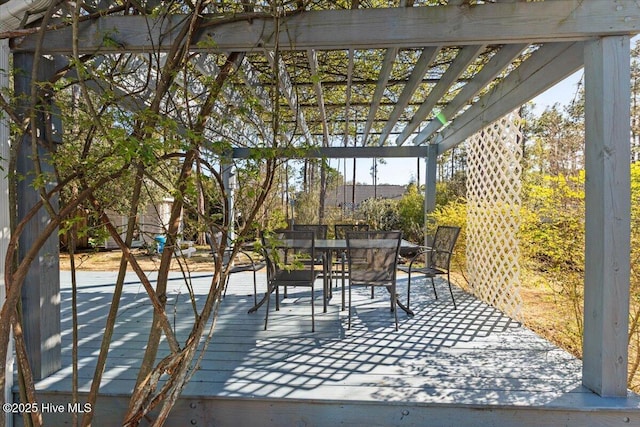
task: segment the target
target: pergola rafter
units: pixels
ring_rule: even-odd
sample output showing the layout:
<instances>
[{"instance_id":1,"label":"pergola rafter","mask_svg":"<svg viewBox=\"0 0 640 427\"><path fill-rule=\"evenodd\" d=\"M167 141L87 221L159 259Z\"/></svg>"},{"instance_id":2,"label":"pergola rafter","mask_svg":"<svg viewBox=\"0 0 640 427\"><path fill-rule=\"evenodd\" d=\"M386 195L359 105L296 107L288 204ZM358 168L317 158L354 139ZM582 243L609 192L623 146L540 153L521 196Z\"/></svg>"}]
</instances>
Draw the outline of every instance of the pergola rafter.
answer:
<instances>
[{"instance_id":1,"label":"pergola rafter","mask_svg":"<svg viewBox=\"0 0 640 427\"><path fill-rule=\"evenodd\" d=\"M483 96L439 134L436 141L438 145L438 152L441 153L459 144L483 126L491 123L526 102L571 74L582 66L582 44L566 43L545 45L534 53L513 72L508 75L489 92Z\"/></svg>"},{"instance_id":2,"label":"pergola rafter","mask_svg":"<svg viewBox=\"0 0 640 427\"><path fill-rule=\"evenodd\" d=\"M514 59L518 57L527 46L526 44L516 44L514 45L507 45L500 49L472 80L464 85L461 90L450 103L446 104L427 125L415 138L415 143L422 141L427 141L438 129L447 124L449 120L457 113L481 90L497 77L499 73L507 67Z\"/></svg>"},{"instance_id":3,"label":"pergola rafter","mask_svg":"<svg viewBox=\"0 0 640 427\"><path fill-rule=\"evenodd\" d=\"M281 57L276 57L275 52L270 50L265 51L265 55L272 67L278 67L278 79L280 87L280 93L282 93L286 100L291 110L295 114L297 123L300 127L301 132L309 145L314 145L313 138L306 123L306 119L298 104L298 99L295 87L291 79L286 66Z\"/></svg>"},{"instance_id":4,"label":"pergola rafter","mask_svg":"<svg viewBox=\"0 0 640 427\"><path fill-rule=\"evenodd\" d=\"M467 7L462 1L458 7L401 7L397 8L311 11L282 18L279 26L282 36L277 42L279 51L296 50L307 53L307 63L295 63L295 57L279 56L279 89L295 118L296 132L312 145L321 145L313 140L313 135L323 134L325 145L340 145L345 137L331 138L328 122L348 121L346 105L363 107L367 118L362 131L363 141L367 142L371 133L378 135L376 144L403 144L415 137L413 144L445 142L438 151L443 152L464 140L472 131L486 125L486 104L476 96L502 86L499 80L509 78L509 72L497 78L498 69L506 69L508 64L480 66L477 73L464 73L465 67L477 61L485 46L504 51L504 58L518 62L525 53L511 57L511 49L525 52L527 46L540 46L550 57L561 54L553 46L564 40L586 40L596 36L630 33L640 19L625 1L614 6L592 1L588 6L581 2L563 0L542 2L508 2ZM142 16L108 16L100 19L83 22L80 27L81 52L143 51L152 40L160 51L170 42L173 29L167 23L177 23L182 18L173 15L166 23ZM200 37L207 49L245 51L249 57L256 59L262 56L264 62L273 65L274 20L255 12L245 16L238 14L232 19L213 16L206 18ZM363 49L385 49L384 59L371 65L378 69L376 87L358 89L359 98L351 97L352 88L361 79L345 70L344 79L334 80L335 70L326 70L327 65L309 57L323 51L329 54L336 49L353 53L355 62ZM47 53L70 54L70 29L63 28L49 33L42 48ZM416 50L423 53L406 79L391 78L400 50ZM513 109L555 83L568 72L555 79L542 78L536 88L525 85L520 96L514 94ZM445 58L442 47L458 47L461 51L443 74L438 70ZM304 102L294 91L311 83L317 103ZM266 71L254 69L252 86L271 84ZM35 37L27 36L14 46L15 51L33 49ZM390 80L396 81L397 98L387 99L385 95ZM403 32L384 30L395 19L403 23ZM446 98L449 87L462 87L454 102ZM495 107L500 112L490 115L496 119L506 109ZM415 102L425 90L429 91L421 102ZM427 128L416 134L422 123L428 123ZM484 115L474 114L473 110L482 110ZM425 86L425 81L435 81L433 85ZM322 84L325 77L332 83ZM204 49L196 44L194 51ZM363 67L356 63L354 69Z\"/></svg>"},{"instance_id":5,"label":"pergola rafter","mask_svg":"<svg viewBox=\"0 0 640 427\"><path fill-rule=\"evenodd\" d=\"M393 65L398 53L398 48L388 48L386 51L383 63L379 74L379 78L371 103L363 132L362 141L363 145L366 145L374 121L376 117L376 114L381 104L383 95L389 80L390 75Z\"/></svg>"},{"instance_id":6,"label":"pergola rafter","mask_svg":"<svg viewBox=\"0 0 640 427\"><path fill-rule=\"evenodd\" d=\"M397 47L393 47L386 50L383 63L380 69L378 79L369 110L362 135L362 145L366 145L374 121L378 110L381 104L383 95L389 80L393 66L399 50ZM413 5L413 1L401 0L400 3L400 7L410 7ZM385 134L385 129L380 133L381 137Z\"/></svg>"},{"instance_id":7,"label":"pergola rafter","mask_svg":"<svg viewBox=\"0 0 640 427\"><path fill-rule=\"evenodd\" d=\"M348 143L348 137L350 133L349 127L350 121L351 99L352 87L352 83L354 68L354 54L353 50L349 50L348 55L347 80L346 92L346 96L344 108L344 123L345 123L343 139L345 147Z\"/></svg>"},{"instance_id":8,"label":"pergola rafter","mask_svg":"<svg viewBox=\"0 0 640 427\"><path fill-rule=\"evenodd\" d=\"M314 91L316 95L319 118L322 128L323 142L323 146L329 143L329 134L325 104L321 83L318 77L313 85ZM319 76L319 71L317 55L314 50L308 50L307 53L311 74L313 76Z\"/></svg>"},{"instance_id":9,"label":"pergola rafter","mask_svg":"<svg viewBox=\"0 0 640 427\"><path fill-rule=\"evenodd\" d=\"M409 103L414 93L422 81L424 75L438 54L441 49L434 47L428 47L421 52L420 56L413 69L411 76L404 87L403 91L396 103L391 114L387 119L387 122L378 141L378 145L384 145L389 134Z\"/></svg>"},{"instance_id":10,"label":"pergola rafter","mask_svg":"<svg viewBox=\"0 0 640 427\"><path fill-rule=\"evenodd\" d=\"M401 145L418 127L424 120L432 114L432 110L436 106L438 101L446 94L450 87L454 85L458 78L477 57L484 50L485 46L478 46L475 45L463 47L441 78L439 82L434 86L427 97L417 110L407 126L403 130L401 134L396 141L396 145Z\"/></svg>"}]
</instances>

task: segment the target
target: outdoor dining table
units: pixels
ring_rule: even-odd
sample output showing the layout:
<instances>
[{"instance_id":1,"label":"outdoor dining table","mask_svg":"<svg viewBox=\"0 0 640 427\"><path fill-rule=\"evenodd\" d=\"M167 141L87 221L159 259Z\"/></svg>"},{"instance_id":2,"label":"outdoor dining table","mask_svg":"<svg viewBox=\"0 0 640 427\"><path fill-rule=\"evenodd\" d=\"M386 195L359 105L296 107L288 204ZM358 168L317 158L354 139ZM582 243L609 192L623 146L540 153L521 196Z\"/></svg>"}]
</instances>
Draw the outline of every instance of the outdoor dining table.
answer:
<instances>
[{"instance_id":1,"label":"outdoor dining table","mask_svg":"<svg viewBox=\"0 0 640 427\"><path fill-rule=\"evenodd\" d=\"M325 274L323 276L323 302L324 312L327 312L327 306L332 297L332 292L331 279L328 274L331 270L333 253L343 252L347 250L347 239L314 239L315 250L324 254L323 258L324 262L323 270ZM421 246L403 239L401 241L400 248L402 251L409 250L417 250ZM263 298L247 312L252 313L258 310L266 301L270 296L269 289ZM398 306L409 315L413 316L414 313L399 300L396 295L396 302ZM342 290L342 310L345 310L344 303L345 296L344 294L345 290L343 285Z\"/></svg>"}]
</instances>

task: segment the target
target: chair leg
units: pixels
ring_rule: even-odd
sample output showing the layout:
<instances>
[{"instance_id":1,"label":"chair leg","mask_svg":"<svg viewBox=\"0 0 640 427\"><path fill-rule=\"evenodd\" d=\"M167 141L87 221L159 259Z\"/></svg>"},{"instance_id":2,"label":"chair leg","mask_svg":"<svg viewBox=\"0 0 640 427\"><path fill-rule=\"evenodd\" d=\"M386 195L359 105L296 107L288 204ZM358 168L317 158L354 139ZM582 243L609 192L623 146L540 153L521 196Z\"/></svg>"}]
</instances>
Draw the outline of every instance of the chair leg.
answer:
<instances>
[{"instance_id":1,"label":"chair leg","mask_svg":"<svg viewBox=\"0 0 640 427\"><path fill-rule=\"evenodd\" d=\"M455 309L457 310L457 306L455 300L452 290L452 286L451 285L449 273L447 271L447 278L450 294L453 302L454 308Z\"/></svg>"},{"instance_id":2,"label":"chair leg","mask_svg":"<svg viewBox=\"0 0 640 427\"><path fill-rule=\"evenodd\" d=\"M431 278L432 286L434 293L436 301L438 298L438 297L435 285L434 279L433 275Z\"/></svg>"},{"instance_id":3,"label":"chair leg","mask_svg":"<svg viewBox=\"0 0 640 427\"><path fill-rule=\"evenodd\" d=\"M410 306L410 294L411 276L411 270L410 268L408 274L407 293L407 303L406 305L408 309Z\"/></svg>"},{"instance_id":4,"label":"chair leg","mask_svg":"<svg viewBox=\"0 0 640 427\"><path fill-rule=\"evenodd\" d=\"M395 326L395 330L398 331L399 329L398 323L397 304L396 286L397 285L393 284L390 289L391 299L392 311L394 312Z\"/></svg>"},{"instance_id":5,"label":"chair leg","mask_svg":"<svg viewBox=\"0 0 640 427\"><path fill-rule=\"evenodd\" d=\"M231 275L227 274L225 278L225 281L223 289L223 299L226 298L226 295L228 287L229 281L229 276ZM257 300L256 303L257 305Z\"/></svg>"},{"instance_id":6,"label":"chair leg","mask_svg":"<svg viewBox=\"0 0 640 427\"><path fill-rule=\"evenodd\" d=\"M268 284L267 295L267 303L265 317L264 329L266 332L267 328L268 320L270 304L270 297L272 290L270 289ZM276 302L277 300L277 288L276 290Z\"/></svg>"},{"instance_id":7,"label":"chair leg","mask_svg":"<svg viewBox=\"0 0 640 427\"><path fill-rule=\"evenodd\" d=\"M341 273L342 287L341 291L342 295L342 311L346 310L345 309L345 260L343 256L341 263Z\"/></svg>"},{"instance_id":8,"label":"chair leg","mask_svg":"<svg viewBox=\"0 0 640 427\"><path fill-rule=\"evenodd\" d=\"M323 276L322 279L323 282L322 286L323 292L322 290L323 308L323 312L326 313L327 311L327 305L328 289L330 286L330 284L328 284L327 277Z\"/></svg>"},{"instance_id":9,"label":"chair leg","mask_svg":"<svg viewBox=\"0 0 640 427\"><path fill-rule=\"evenodd\" d=\"M351 283L349 283L348 294L348 329L352 328L351 327L351 318L352 302L351 287Z\"/></svg>"},{"instance_id":10,"label":"chair leg","mask_svg":"<svg viewBox=\"0 0 640 427\"><path fill-rule=\"evenodd\" d=\"M394 292L392 288L392 285L387 285L386 288L389 294L393 296L392 297L390 301L390 310L391 312L395 311L395 306L394 304L395 298L393 298Z\"/></svg>"},{"instance_id":11,"label":"chair leg","mask_svg":"<svg viewBox=\"0 0 640 427\"><path fill-rule=\"evenodd\" d=\"M324 255L324 264L323 268L327 277L327 281L328 293L326 297L327 301L330 301L333 296L333 269L332 267L333 259L330 252ZM326 313L326 305L324 311Z\"/></svg>"},{"instance_id":12,"label":"chair leg","mask_svg":"<svg viewBox=\"0 0 640 427\"><path fill-rule=\"evenodd\" d=\"M257 284L256 271L254 266L253 273L253 280L254 298L254 306L257 305Z\"/></svg>"},{"instance_id":13,"label":"chair leg","mask_svg":"<svg viewBox=\"0 0 640 427\"><path fill-rule=\"evenodd\" d=\"M332 293L331 291L332 287L332 279L327 268L323 266L323 275L322 279L323 283L323 290L322 294L323 304L323 312L326 313L328 309L328 301L330 300Z\"/></svg>"},{"instance_id":14,"label":"chair leg","mask_svg":"<svg viewBox=\"0 0 640 427\"><path fill-rule=\"evenodd\" d=\"M312 282L311 289L311 304L312 324L312 332L315 332L315 322L314 295L314 287ZM323 295L323 300L324 298L324 293Z\"/></svg>"}]
</instances>

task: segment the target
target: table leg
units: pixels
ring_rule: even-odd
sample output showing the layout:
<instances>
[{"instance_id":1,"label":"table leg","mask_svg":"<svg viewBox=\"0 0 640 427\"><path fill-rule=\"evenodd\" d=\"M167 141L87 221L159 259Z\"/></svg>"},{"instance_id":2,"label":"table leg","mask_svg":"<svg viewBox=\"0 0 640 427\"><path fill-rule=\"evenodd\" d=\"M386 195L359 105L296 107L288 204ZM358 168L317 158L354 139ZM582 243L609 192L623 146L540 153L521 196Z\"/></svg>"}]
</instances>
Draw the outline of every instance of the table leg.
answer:
<instances>
[{"instance_id":1,"label":"table leg","mask_svg":"<svg viewBox=\"0 0 640 427\"><path fill-rule=\"evenodd\" d=\"M323 269L323 312L326 313L327 311L329 295L329 290L330 276L329 278L330 267L328 267L329 258L326 252L322 255Z\"/></svg>"},{"instance_id":2,"label":"table leg","mask_svg":"<svg viewBox=\"0 0 640 427\"><path fill-rule=\"evenodd\" d=\"M344 253L343 252L341 259L341 266L342 286L342 290L341 288L342 294L342 311L346 310L345 309L345 267L346 257Z\"/></svg>"}]
</instances>

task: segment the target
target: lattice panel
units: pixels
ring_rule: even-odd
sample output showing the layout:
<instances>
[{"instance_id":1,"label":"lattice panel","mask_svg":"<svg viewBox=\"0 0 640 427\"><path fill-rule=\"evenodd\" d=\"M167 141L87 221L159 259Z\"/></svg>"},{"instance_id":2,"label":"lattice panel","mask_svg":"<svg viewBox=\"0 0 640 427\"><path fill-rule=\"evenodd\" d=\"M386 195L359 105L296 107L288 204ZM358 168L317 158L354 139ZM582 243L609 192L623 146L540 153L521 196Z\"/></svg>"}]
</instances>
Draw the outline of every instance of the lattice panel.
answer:
<instances>
[{"instance_id":1,"label":"lattice panel","mask_svg":"<svg viewBox=\"0 0 640 427\"><path fill-rule=\"evenodd\" d=\"M520 277L518 228L521 202L520 196L521 184L521 150L519 146L521 135L517 125L519 118L518 114L512 113L473 136L468 144L467 175L467 243L466 247L467 267L471 286L475 295L515 319L520 319L522 301L519 290Z\"/></svg>"}]
</instances>

